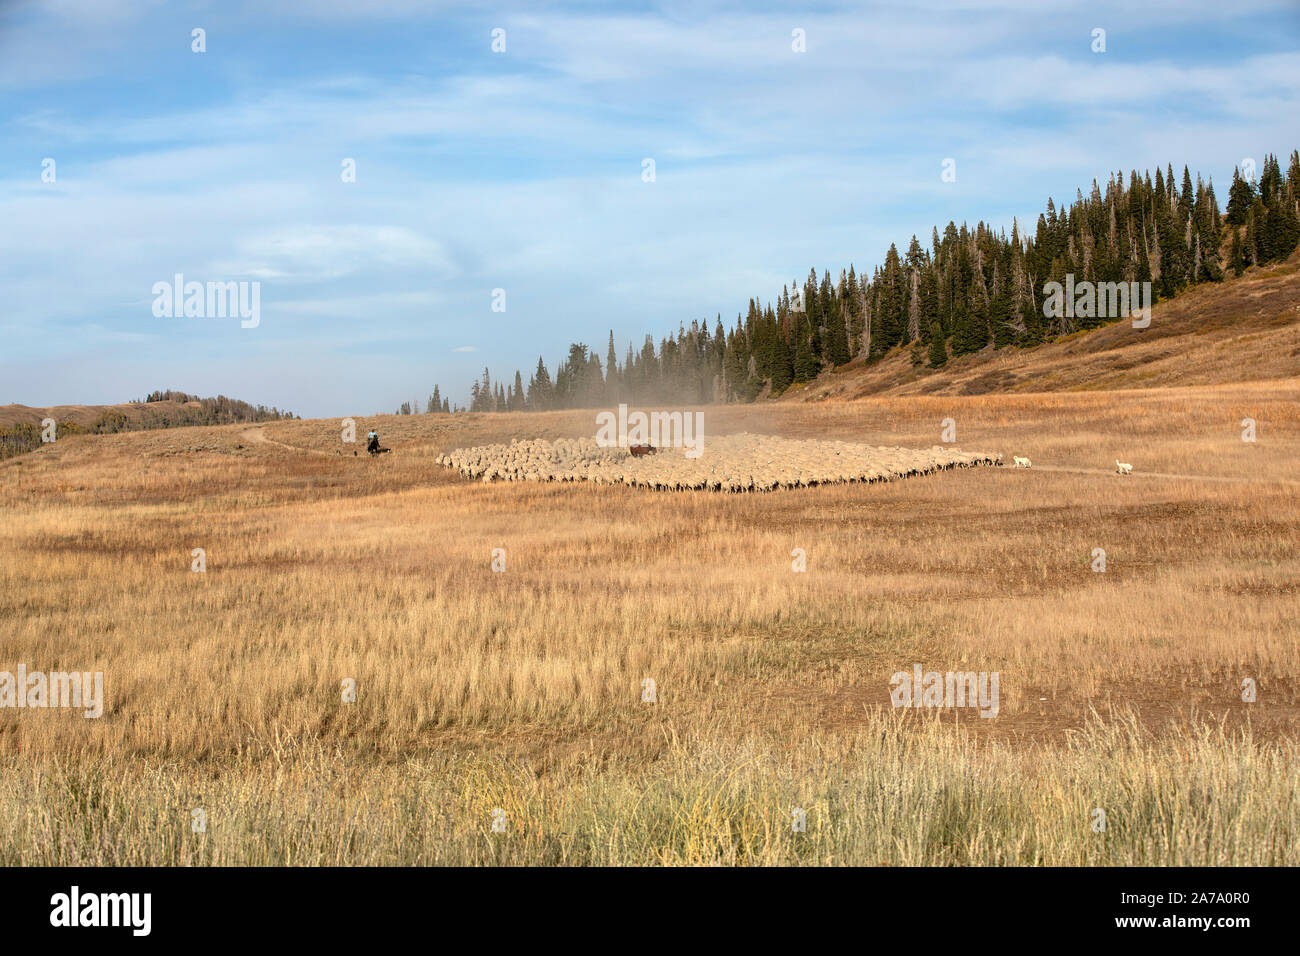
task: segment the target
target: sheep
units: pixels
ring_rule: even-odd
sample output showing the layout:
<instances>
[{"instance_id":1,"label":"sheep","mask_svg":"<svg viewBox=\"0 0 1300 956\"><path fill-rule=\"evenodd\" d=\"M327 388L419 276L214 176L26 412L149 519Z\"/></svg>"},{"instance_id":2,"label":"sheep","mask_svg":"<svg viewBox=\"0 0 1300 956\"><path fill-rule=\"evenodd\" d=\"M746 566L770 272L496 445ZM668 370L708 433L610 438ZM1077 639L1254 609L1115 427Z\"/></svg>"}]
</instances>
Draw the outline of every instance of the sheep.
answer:
<instances>
[{"instance_id":1,"label":"sheep","mask_svg":"<svg viewBox=\"0 0 1300 956\"><path fill-rule=\"evenodd\" d=\"M1121 475L1131 475L1132 471L1132 464L1128 463L1123 463L1116 460L1117 473Z\"/></svg>"},{"instance_id":2,"label":"sheep","mask_svg":"<svg viewBox=\"0 0 1300 956\"><path fill-rule=\"evenodd\" d=\"M1013 460L1014 462L1013 467L1018 468L1030 468L1032 463L1028 457L1013 456Z\"/></svg>"},{"instance_id":3,"label":"sheep","mask_svg":"<svg viewBox=\"0 0 1300 956\"><path fill-rule=\"evenodd\" d=\"M1001 456L964 453L938 446L927 452L895 447L875 447L835 441L799 440L770 436L733 435L712 439L707 466L665 448L601 447L591 439L526 440L454 450L437 456L437 462L471 480L508 481L587 482L601 486L616 484L667 491L704 490L729 493L757 492L840 483L876 483L951 469L1001 464ZM1016 467L1031 467L1028 459L1017 458Z\"/></svg>"}]
</instances>

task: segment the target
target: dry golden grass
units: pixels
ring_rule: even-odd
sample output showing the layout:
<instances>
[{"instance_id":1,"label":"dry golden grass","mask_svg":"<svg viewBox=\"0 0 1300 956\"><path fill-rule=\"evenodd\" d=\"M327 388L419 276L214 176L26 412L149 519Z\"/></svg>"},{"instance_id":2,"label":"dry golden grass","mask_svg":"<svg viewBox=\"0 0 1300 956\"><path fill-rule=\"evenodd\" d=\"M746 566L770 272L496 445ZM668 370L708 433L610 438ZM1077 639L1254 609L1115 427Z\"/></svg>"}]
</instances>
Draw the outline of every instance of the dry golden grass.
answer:
<instances>
[{"instance_id":1,"label":"dry golden grass","mask_svg":"<svg viewBox=\"0 0 1300 956\"><path fill-rule=\"evenodd\" d=\"M967 469L903 481L730 496L611 487L468 483L433 462L448 449L518 438L591 435L595 412L358 418L358 433L376 426L393 455L353 457L334 420L76 437L0 465L0 668L103 670L108 708L98 721L68 711L0 710L4 862L528 862L1297 863L1295 737L1300 723L1300 405L1300 380L1245 385L1125 392L895 399L704 410L707 435L746 431L923 447L938 443L941 419L955 418L959 447L1031 456L1034 469ZM913 664L1001 673L1001 714L991 721L953 710L925 716L889 708L889 675ZM1127 823L1094 840L1085 815L1095 805ZM808 840L791 842L789 804L810 806ZM485 829L496 805L515 822L508 841ZM210 834L190 835L188 807L208 807ZM1241 442L1241 418L1258 421L1258 442ZM807 551L808 573L791 573L791 549ZM194 547L207 549L207 573L189 571ZM1259 700L1242 703L1241 678L1258 681ZM643 678L657 681L658 703L640 702ZM507 549L506 573L490 570L492 548ZM341 701L342 679L356 679L357 703ZM1107 572L1089 570L1095 547L1107 551ZM1132 478L1113 475L1114 458L1134 463Z\"/></svg>"}]
</instances>

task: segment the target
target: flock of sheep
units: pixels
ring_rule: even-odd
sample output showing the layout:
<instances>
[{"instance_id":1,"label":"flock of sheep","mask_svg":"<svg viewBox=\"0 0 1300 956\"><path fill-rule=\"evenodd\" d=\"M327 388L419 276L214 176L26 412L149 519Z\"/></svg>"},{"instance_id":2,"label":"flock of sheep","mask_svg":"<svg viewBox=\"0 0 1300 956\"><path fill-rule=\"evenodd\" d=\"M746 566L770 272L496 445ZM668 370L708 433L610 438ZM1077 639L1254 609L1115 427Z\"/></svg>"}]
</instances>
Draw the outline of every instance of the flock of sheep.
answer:
<instances>
[{"instance_id":1,"label":"flock of sheep","mask_svg":"<svg viewBox=\"0 0 1300 956\"><path fill-rule=\"evenodd\" d=\"M657 449L655 453L633 458L627 447L602 447L593 439L524 440L455 450L437 457L438 464L455 469L465 478L491 481L590 481L599 485L623 485L661 490L760 491L850 482L876 482L927 474L950 468L1001 464L1001 455L967 453L938 446L925 450L820 440L800 440L744 433L709 438L698 458L687 457L680 448Z\"/></svg>"}]
</instances>

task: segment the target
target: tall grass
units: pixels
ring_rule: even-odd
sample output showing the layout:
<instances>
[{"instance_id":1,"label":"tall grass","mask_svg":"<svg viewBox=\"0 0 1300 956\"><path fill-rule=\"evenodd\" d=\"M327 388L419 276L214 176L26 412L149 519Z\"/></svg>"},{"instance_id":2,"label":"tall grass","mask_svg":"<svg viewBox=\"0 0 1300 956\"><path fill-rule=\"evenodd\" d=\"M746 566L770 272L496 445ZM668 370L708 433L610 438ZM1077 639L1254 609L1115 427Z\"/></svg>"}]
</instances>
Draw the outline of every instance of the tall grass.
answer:
<instances>
[{"instance_id":1,"label":"tall grass","mask_svg":"<svg viewBox=\"0 0 1300 956\"><path fill-rule=\"evenodd\" d=\"M0 465L0 669L104 671L107 703L98 721L67 711L0 710L0 861L38 863L1069 863L1297 863L1296 732L1300 725L1300 499L1293 484L1300 461L1300 384L1086 395L945 397L707 412L706 427L928 447L951 415L964 448L1031 455L1037 470L969 469L891 484L728 496L572 486L466 484L432 462L441 450L529 435L587 434L592 415L408 416L376 423L395 453L377 461L344 453L332 421L70 437ZM996 720L946 710L935 719L889 709L889 674L913 665L1000 672L1002 701ZM1132 481L1096 471L1118 456L1137 465ZM1236 424L1245 413L1260 421L1260 442L1243 444ZM191 833L189 811L206 809L208 833ZM192 548L206 548L207 572L190 572ZM790 831L793 808L808 810L806 834ZM808 573L790 571L794 547L808 552ZM645 677L659 687L654 706L639 701ZM489 569L495 547L507 549L507 572ZM495 807L506 811L507 833L489 830ZM1089 568L1095 547L1107 550L1105 574ZM1240 699L1244 677L1259 686L1255 703ZM342 679L356 680L356 703L341 699ZM1095 808L1107 812L1105 833L1090 829Z\"/></svg>"},{"instance_id":2,"label":"tall grass","mask_svg":"<svg viewBox=\"0 0 1300 956\"><path fill-rule=\"evenodd\" d=\"M0 863L8 865L455 865L526 864L601 865L1297 865L1300 861L1300 781L1295 743L1262 746L1249 735L1204 725L1153 738L1133 721L1091 725L1062 748L981 745L930 720L918 727L877 713L850 737L810 737L793 753L771 749L756 738L727 743L673 739L654 762L574 763L542 773L495 755L457 754L390 765L362 763L316 740L264 740L220 770L176 763L142 765L121 759L37 766L11 762L0 777ZM205 833L194 832L192 810L206 812ZM805 810L806 831L793 828L795 809ZM503 812L504 832L492 831L495 811Z\"/></svg>"}]
</instances>

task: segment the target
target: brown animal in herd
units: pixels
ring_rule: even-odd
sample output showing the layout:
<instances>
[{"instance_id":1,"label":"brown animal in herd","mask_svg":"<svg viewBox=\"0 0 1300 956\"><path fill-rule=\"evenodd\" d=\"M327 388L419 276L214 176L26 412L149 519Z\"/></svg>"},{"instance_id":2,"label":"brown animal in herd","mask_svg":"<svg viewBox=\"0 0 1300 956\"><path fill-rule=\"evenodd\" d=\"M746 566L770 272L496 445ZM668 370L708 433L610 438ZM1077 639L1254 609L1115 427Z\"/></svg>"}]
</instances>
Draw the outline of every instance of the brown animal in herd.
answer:
<instances>
[{"instance_id":1,"label":"brown animal in herd","mask_svg":"<svg viewBox=\"0 0 1300 956\"><path fill-rule=\"evenodd\" d=\"M643 445L632 445L628 447L633 457L643 457L643 456L656 453L657 449L652 446L647 444Z\"/></svg>"}]
</instances>

